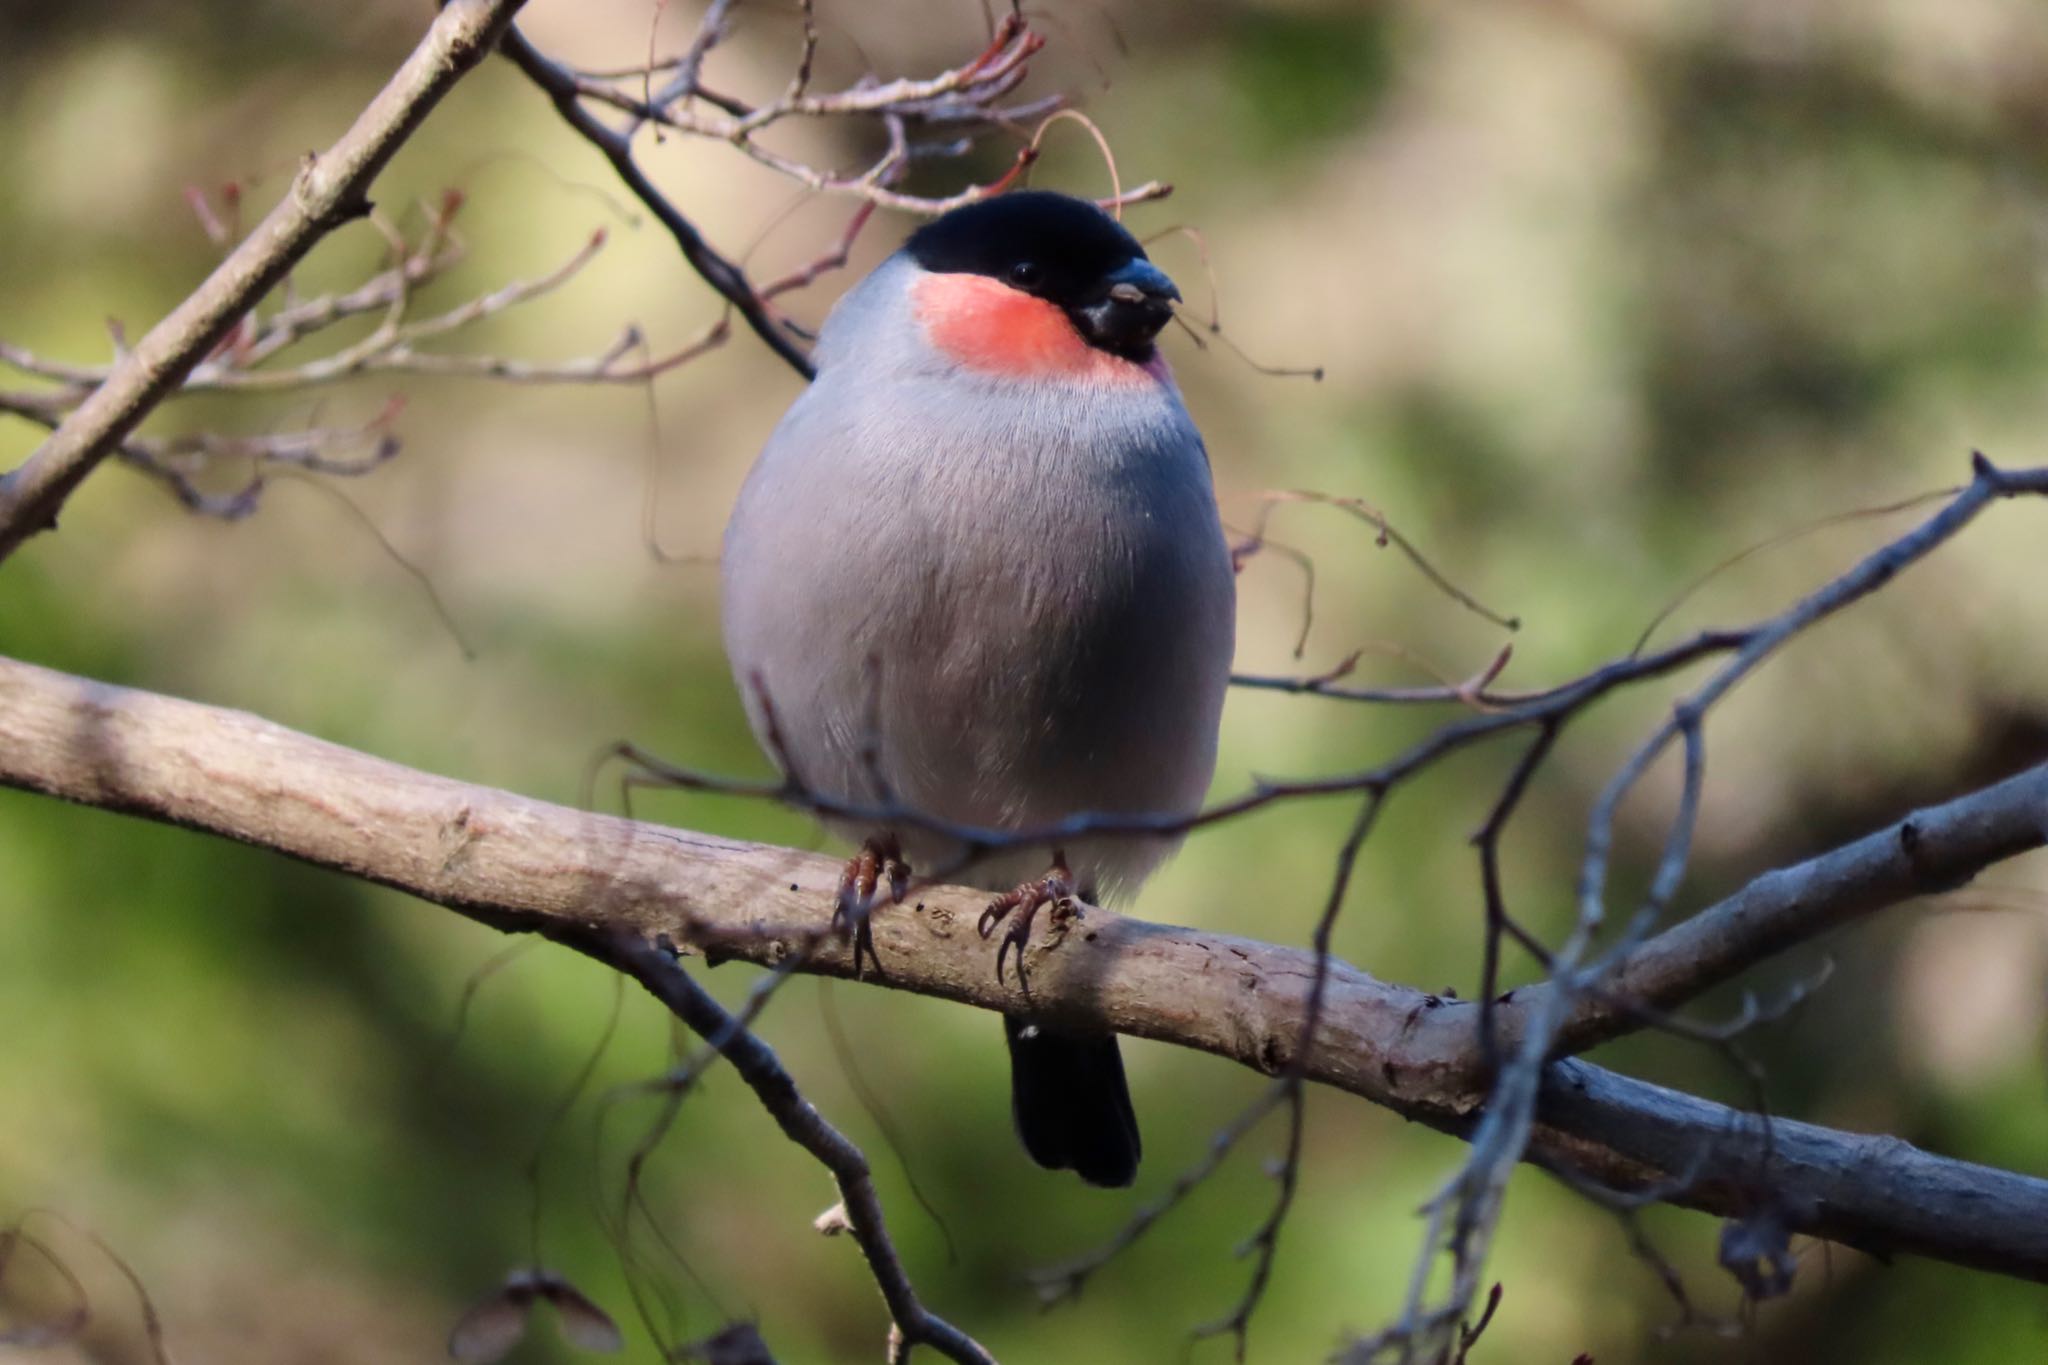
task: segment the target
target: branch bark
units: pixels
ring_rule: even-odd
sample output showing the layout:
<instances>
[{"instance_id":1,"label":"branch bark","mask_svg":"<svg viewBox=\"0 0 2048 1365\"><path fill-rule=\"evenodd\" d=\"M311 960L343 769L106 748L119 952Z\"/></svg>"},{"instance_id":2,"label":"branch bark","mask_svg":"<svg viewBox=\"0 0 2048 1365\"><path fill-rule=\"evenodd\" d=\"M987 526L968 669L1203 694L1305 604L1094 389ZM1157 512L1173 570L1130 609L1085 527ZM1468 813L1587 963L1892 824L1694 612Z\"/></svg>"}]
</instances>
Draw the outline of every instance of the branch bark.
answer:
<instances>
[{"instance_id":1,"label":"branch bark","mask_svg":"<svg viewBox=\"0 0 2048 1365\"><path fill-rule=\"evenodd\" d=\"M833 905L841 865L832 858L578 811L402 767L238 712L118 687L0 658L0 784L217 834L413 894L507 931L532 931L584 945L603 933L667 934L716 961L780 962ZM1793 1229L1885 1255L1899 1250L2048 1282L2048 1181L1920 1152L1902 1141L1753 1116L1572 1060L1552 1067L1530 1156L1622 1190L1654 1190L1668 1202L1740 1218L1768 1197ZM1036 945L1026 960L1034 1006L1052 1017L1204 1050L1274 1074L1296 1053L1314 960L1309 952L1091 911L1062 937ZM1668 1005L1742 965L1891 901L1959 882L1990 862L2048 841L2048 765L1758 882L1644 946L1622 976ZM1474 1006L1435 998L1334 962L1307 1075L1455 1135L1468 1131L1487 1090ZM1017 1006L1016 984L996 981L988 945L972 930L987 893L933 885L873 921L883 984L995 1011ZM827 941L805 969L848 978L855 966L845 946ZM1578 1044L1626 1029L1618 1020L1573 1035ZM1702 962L1674 977L1662 962Z\"/></svg>"},{"instance_id":2,"label":"branch bark","mask_svg":"<svg viewBox=\"0 0 2048 1365\"><path fill-rule=\"evenodd\" d=\"M233 327L323 236L369 211L368 188L376 176L449 89L487 56L525 0L448 0L419 44L349 128L326 152L308 156L283 199L201 285L158 323L20 467L0 479L0 561L31 535L54 528L61 505L100 461L115 452L154 407L176 388Z\"/></svg>"},{"instance_id":3,"label":"branch bark","mask_svg":"<svg viewBox=\"0 0 2048 1365\"><path fill-rule=\"evenodd\" d=\"M1582 997L1562 1032L1564 1050L1579 1052L1635 1029L1641 1016L1627 1005L1664 1009L1679 1005L1779 953L1869 913L1912 898L1956 889L1982 868L2048 844L2048 765L2041 765L1959 799L1916 812L1861 839L1797 865L1766 873L1723 901L1670 928L1625 957L1606 980L1602 995ZM1519 996L1502 1014L1509 1027L1533 1004L1535 994L1556 989L1549 981Z\"/></svg>"}]
</instances>

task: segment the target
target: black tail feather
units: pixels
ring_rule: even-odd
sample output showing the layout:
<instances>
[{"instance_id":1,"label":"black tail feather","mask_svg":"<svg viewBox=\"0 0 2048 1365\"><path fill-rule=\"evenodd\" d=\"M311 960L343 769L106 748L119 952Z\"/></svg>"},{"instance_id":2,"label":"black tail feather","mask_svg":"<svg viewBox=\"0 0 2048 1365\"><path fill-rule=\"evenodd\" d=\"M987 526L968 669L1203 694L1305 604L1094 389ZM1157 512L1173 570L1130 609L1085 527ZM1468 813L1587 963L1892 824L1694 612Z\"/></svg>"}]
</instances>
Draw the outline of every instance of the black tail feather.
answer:
<instances>
[{"instance_id":1,"label":"black tail feather","mask_svg":"<svg viewBox=\"0 0 2048 1365\"><path fill-rule=\"evenodd\" d=\"M1021 1016L1006 1015L1004 1021L1012 1068L1013 1117L1024 1147L1036 1163L1053 1170L1072 1169L1089 1184L1106 1187L1126 1187L1133 1182L1143 1148L1115 1034L1077 1036L1057 1032Z\"/></svg>"}]
</instances>

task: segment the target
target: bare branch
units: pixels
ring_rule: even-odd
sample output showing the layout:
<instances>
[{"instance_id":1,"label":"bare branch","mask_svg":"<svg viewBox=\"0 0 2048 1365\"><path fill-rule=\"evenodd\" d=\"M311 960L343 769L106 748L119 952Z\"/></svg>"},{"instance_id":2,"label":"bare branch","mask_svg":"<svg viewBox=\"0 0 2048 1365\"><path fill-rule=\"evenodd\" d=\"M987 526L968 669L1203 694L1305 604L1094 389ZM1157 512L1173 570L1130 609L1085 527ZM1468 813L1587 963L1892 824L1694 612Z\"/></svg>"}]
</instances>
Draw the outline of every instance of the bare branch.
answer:
<instances>
[{"instance_id":1,"label":"bare branch","mask_svg":"<svg viewBox=\"0 0 2048 1365\"><path fill-rule=\"evenodd\" d=\"M538 364L488 355L421 350L418 343L444 337L554 292L580 274L607 242L607 233L599 228L559 265L536 278L511 281L439 314L422 318L407 318L413 289L443 272L460 254L441 251L439 235L430 228L427 240L413 247L382 221L399 262L354 289L285 305L193 370L177 390L178 395L220 391L274 392L321 386L367 373L403 373L491 377L511 382L637 382L709 349L701 338L664 362L633 365L621 363L642 344L639 330L631 326L595 357ZM375 330L332 353L292 365L258 368L286 349L346 319L375 311L385 313ZM0 346L0 359L39 377L88 384L104 383L114 368L57 364L16 347ZM42 410L69 408L85 395L75 387L67 394L40 396ZM7 404L20 395L0 395L0 407Z\"/></svg>"},{"instance_id":2,"label":"bare branch","mask_svg":"<svg viewBox=\"0 0 2048 1365\"><path fill-rule=\"evenodd\" d=\"M29 536L54 526L62 502L209 353L321 237L370 210L367 189L397 148L414 132L443 95L490 51L524 0L448 0L410 56L337 142L324 153L307 158L284 198L214 272L119 361L114 371L21 466L0 480L0 561Z\"/></svg>"},{"instance_id":3,"label":"bare branch","mask_svg":"<svg viewBox=\"0 0 2048 1365\"><path fill-rule=\"evenodd\" d=\"M910 1344L925 1344L962 1365L994 1365L993 1357L971 1338L921 1306L889 1235L865 1155L806 1100L773 1051L696 983L674 958L631 931L560 923L549 930L551 936L635 979L728 1060L786 1134L827 1168L837 1184L851 1234L860 1246L890 1312L895 1333Z\"/></svg>"},{"instance_id":4,"label":"bare branch","mask_svg":"<svg viewBox=\"0 0 2048 1365\"><path fill-rule=\"evenodd\" d=\"M1725 900L1664 931L1622 957L1601 980L1601 993L1581 1000L1562 1026L1559 1044L1565 1051L1580 1052L1633 1029L1618 1000L1666 1009L1692 999L1750 967L1870 913L1915 898L1955 889L1983 868L2048 843L2048 766L2030 769L1978 792L1917 812L1859 840L1802 863L1765 873ZM1552 986L1545 984L1521 991L1501 1015L1518 1016Z\"/></svg>"},{"instance_id":5,"label":"bare branch","mask_svg":"<svg viewBox=\"0 0 2048 1365\"><path fill-rule=\"evenodd\" d=\"M1509 1175L1534 1141L1544 1078L1569 1012L1579 1000L1597 991L1616 960L1634 948L1664 915L1685 876L1704 780L1703 723L1709 710L1794 637L1879 589L1959 532L1993 501L2018 494L2048 492L2048 470L2003 471L1977 452L1971 482L1934 515L1777 615L1745 632L1743 644L1707 680L1686 694L1605 785L1592 809L1577 887L1578 912L1568 937L1548 958L1548 989L1534 996L1509 1060L1500 1067L1471 1135L1471 1155L1428 1206L1429 1222L1402 1313L1391 1330L1393 1336L1433 1353L1471 1309L1488 1246L1502 1210ZM1683 775L1680 800L1646 894L1617 938L1596 956L1593 948L1607 920L1606 881L1619 805L1671 745L1682 745ZM1450 1286L1433 1304L1429 1296L1438 1253L1448 1253L1454 1263ZM1766 1123L1762 1139L1773 1142L1776 1129Z\"/></svg>"},{"instance_id":6,"label":"bare branch","mask_svg":"<svg viewBox=\"0 0 2048 1365\"><path fill-rule=\"evenodd\" d=\"M255 512L266 485L265 466L282 466L310 473L353 477L368 473L398 455L400 443L389 429L402 404L394 400L366 423L348 427L307 427L240 436L201 431L160 439L131 436L122 441L116 453L123 463L162 484L190 512L223 520L239 520ZM61 400L0 393L0 408L54 430L61 422ZM213 491L202 483L202 470L222 459L243 466L235 487L225 492Z\"/></svg>"},{"instance_id":7,"label":"bare branch","mask_svg":"<svg viewBox=\"0 0 2048 1365\"><path fill-rule=\"evenodd\" d=\"M1306 1047L1291 1054L1282 1080L1289 1120L1286 1144L1276 1176L1277 1192L1269 1212L1244 1246L1255 1255L1252 1275L1240 1299L1227 1315L1197 1330L1197 1337L1228 1333L1233 1339L1236 1361L1246 1360L1250 1319L1265 1294L1277 1255L1279 1236L1298 1189L1306 1124ZM1303 1042L1315 1039L1326 1007L1334 961L1329 946L1362 849L1376 821L1386 793L1375 788L1361 804L1337 856L1333 880L1311 937L1314 965L1299 1029ZM1253 1113L1262 1112L1262 1102L1251 1107Z\"/></svg>"},{"instance_id":8,"label":"bare branch","mask_svg":"<svg viewBox=\"0 0 2048 1365\"><path fill-rule=\"evenodd\" d=\"M1351 661L1318 675L1303 677L1232 675L1232 686L1374 704L1456 704L1491 712L1539 711L1552 716L1574 707L1584 695L1680 671L1701 659L1738 650L1748 641L1746 631L1709 630L1649 654L1631 655L1562 685L1525 692L1500 692L1490 689L1500 670L1491 664L1466 682L1407 688L1357 688L1338 685L1356 666ZM1499 654L1494 661L1506 667Z\"/></svg>"},{"instance_id":9,"label":"bare branch","mask_svg":"<svg viewBox=\"0 0 2048 1365\"><path fill-rule=\"evenodd\" d=\"M807 283L845 258L843 249L766 287L753 285L742 267L716 250L690 220L648 180L635 159L633 137L646 125L719 142L815 192L856 197L867 211L879 206L929 216L985 197L1006 187L1037 158L1038 134L1025 138L1009 170L992 183L970 185L948 196L902 192L894 186L917 158L963 154L983 133L1018 134L1031 123L1064 113L1065 97L1055 95L1007 106L1002 102L1024 79L1044 40L1014 11L998 24L987 47L969 60L932 76L881 81L868 76L839 91L811 89L817 35L809 4L801 6L804 40L785 91L768 103L753 107L709 90L703 82L704 62L726 35L732 4L713 0L686 50L677 58L609 72L580 71L550 59L514 28L505 36L504 52L550 99L560 116L600 153L673 238L688 263L782 359L808 379L813 372L810 360L772 301L776 295ZM880 127L887 144L872 162L857 170L829 170L773 149L759 135L788 120L855 119ZM1152 181L1126 189L1116 185L1104 205L1113 208L1166 195L1171 187ZM614 109L626 117L616 125L607 124L591 106ZM658 92L650 88L658 70L672 73ZM912 130L937 134L920 142ZM857 214L848 237L866 218Z\"/></svg>"},{"instance_id":10,"label":"bare branch","mask_svg":"<svg viewBox=\"0 0 2048 1365\"><path fill-rule=\"evenodd\" d=\"M512 281L443 313L425 318L406 320L407 289L393 288L386 306L386 318L371 334L331 355L289 367L268 370L247 368L232 351L194 371L183 387L184 393L211 390L276 390L317 385L372 371L449 372L456 369L488 372L488 357L439 355L415 350L417 343L445 335L552 292L577 275L604 246L608 235L600 228L561 264L538 278ZM385 275L402 281L408 277L403 262ZM273 355L279 346L262 349L260 356ZM354 291L358 297L369 297L372 288ZM312 329L309 323L299 329L298 336ZM293 311L309 318L303 307ZM281 334L273 322L272 335Z\"/></svg>"},{"instance_id":11,"label":"bare branch","mask_svg":"<svg viewBox=\"0 0 2048 1365\"><path fill-rule=\"evenodd\" d=\"M1078 1295L1091 1277L1131 1246L1214 1174L1234 1149L1274 1109L1297 1092L1289 1077L1270 1084L1256 1100L1212 1138L1209 1148L1195 1164L1175 1178L1165 1195L1137 1211L1113 1237L1087 1254L1031 1274L1031 1279L1047 1307Z\"/></svg>"},{"instance_id":12,"label":"bare branch","mask_svg":"<svg viewBox=\"0 0 2048 1365\"><path fill-rule=\"evenodd\" d=\"M407 769L239 713L97 683L14 662L0 662L0 783L219 834L412 893L504 929L575 935L603 926L674 937L715 959L775 965L789 958L793 929L825 923L842 868L839 860L580 812ZM1736 1216L1754 1207L1759 1183L1783 1197L1793 1230L1884 1253L1909 1252L2048 1281L2048 1182L1922 1152L1901 1141L1776 1120L1768 1144L1748 1117L1726 1108L1569 1060L1546 1070L1525 1157L1631 1191L1696 1172L1670 1202ZM1487 1096L1474 1007L1384 983L1331 958L1323 1020L1311 1044L1302 1035L1312 953L1090 911L1081 929L1038 957L1032 977L1033 1005L1052 1019L1177 1043L1271 1072L1279 1059L1302 1055L1305 1074L1462 1137ZM1015 1008L1014 988L996 982L973 924L987 893L935 885L873 920L875 944L889 976L873 983L996 1010ZM2000 857L2048 842L2048 766L1944 808L1969 838L1931 841L1923 866L1931 879L1951 885ZM1808 885L1810 923L1839 923L1828 896L1861 897L1873 878L1844 867ZM850 945L826 937L804 970L851 977ZM1888 861L1886 849L1830 856Z\"/></svg>"},{"instance_id":13,"label":"bare branch","mask_svg":"<svg viewBox=\"0 0 2048 1365\"><path fill-rule=\"evenodd\" d=\"M806 354L781 327L741 269L715 250L700 232L647 178L634 159L629 137L606 126L578 101L584 89L576 74L542 54L514 27L508 27L502 42L503 51L529 79L547 93L561 117L605 156L626 186L667 230L691 268L730 304L764 343L808 380L815 373Z\"/></svg>"}]
</instances>

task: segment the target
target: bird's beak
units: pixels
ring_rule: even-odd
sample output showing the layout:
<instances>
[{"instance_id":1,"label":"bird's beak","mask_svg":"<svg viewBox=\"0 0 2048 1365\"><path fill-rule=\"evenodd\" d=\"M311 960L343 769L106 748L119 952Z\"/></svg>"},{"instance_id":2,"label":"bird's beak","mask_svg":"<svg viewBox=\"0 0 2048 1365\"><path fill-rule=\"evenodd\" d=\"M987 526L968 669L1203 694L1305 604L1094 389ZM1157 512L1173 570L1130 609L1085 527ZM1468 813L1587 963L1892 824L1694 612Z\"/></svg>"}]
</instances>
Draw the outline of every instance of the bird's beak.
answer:
<instances>
[{"instance_id":1,"label":"bird's beak","mask_svg":"<svg viewBox=\"0 0 2048 1365\"><path fill-rule=\"evenodd\" d=\"M1150 261L1141 258L1132 260L1104 278L1100 297L1074 310L1074 321L1090 343L1118 354L1141 359L1149 353L1153 339L1172 317L1172 303L1182 297L1171 279Z\"/></svg>"}]
</instances>

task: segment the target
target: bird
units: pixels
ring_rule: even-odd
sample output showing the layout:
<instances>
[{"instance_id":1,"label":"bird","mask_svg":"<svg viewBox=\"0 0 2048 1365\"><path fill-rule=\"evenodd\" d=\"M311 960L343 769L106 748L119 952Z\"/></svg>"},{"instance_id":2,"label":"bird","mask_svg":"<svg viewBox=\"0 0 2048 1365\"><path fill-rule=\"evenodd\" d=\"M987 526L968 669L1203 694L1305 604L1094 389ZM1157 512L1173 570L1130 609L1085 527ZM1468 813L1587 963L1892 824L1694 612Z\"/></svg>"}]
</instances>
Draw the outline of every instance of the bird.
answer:
<instances>
[{"instance_id":1,"label":"bird","mask_svg":"<svg viewBox=\"0 0 2048 1365\"><path fill-rule=\"evenodd\" d=\"M996 893L979 923L983 938L1008 919L995 970L1014 947L1020 976L1034 912L1123 902L1181 841L1172 831L1132 834L1129 825L1184 826L1211 784L1234 643L1235 577L1204 444L1157 342L1180 292L1125 226L1092 201L1045 190L1016 190L976 200L928 221L836 303L817 335L814 378L775 427L745 479L722 540L720 605L723 642L755 736L832 830L860 846L842 881L841 910L856 909L885 875L897 901L914 866ZM1042 1017L1024 992L1003 1021L1011 1061L1013 1118L1026 1153L1040 1165L1106 1188L1132 1184L1143 1148L1116 1035ZM1127 826L1042 847L1000 839L970 861L959 830L1036 831L1088 818Z\"/></svg>"}]
</instances>

